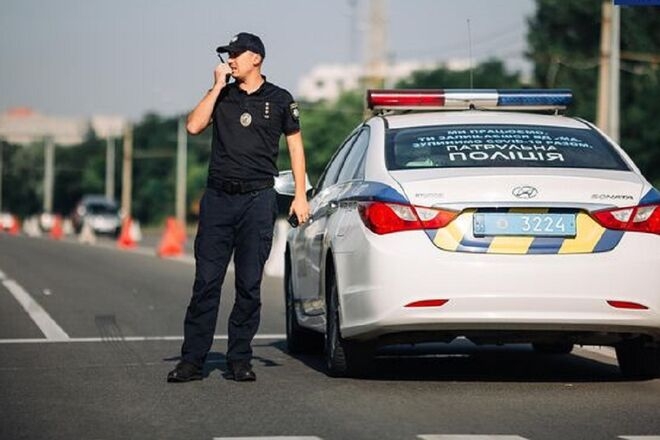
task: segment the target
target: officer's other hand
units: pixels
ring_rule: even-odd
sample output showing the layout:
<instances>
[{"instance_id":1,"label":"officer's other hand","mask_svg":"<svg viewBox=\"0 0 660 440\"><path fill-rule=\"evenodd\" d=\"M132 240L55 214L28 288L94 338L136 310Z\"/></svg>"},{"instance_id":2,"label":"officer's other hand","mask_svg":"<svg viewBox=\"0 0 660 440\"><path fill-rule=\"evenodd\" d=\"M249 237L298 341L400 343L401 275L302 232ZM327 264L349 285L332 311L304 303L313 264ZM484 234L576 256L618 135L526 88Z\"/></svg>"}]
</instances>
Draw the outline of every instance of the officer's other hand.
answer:
<instances>
[{"instance_id":1,"label":"officer's other hand","mask_svg":"<svg viewBox=\"0 0 660 440\"><path fill-rule=\"evenodd\" d=\"M292 202L290 207L289 214L290 215L295 213L297 217L300 224L306 223L310 219L309 205L305 197L295 197Z\"/></svg>"},{"instance_id":2,"label":"officer's other hand","mask_svg":"<svg viewBox=\"0 0 660 440\"><path fill-rule=\"evenodd\" d=\"M223 86L226 84L228 79L231 76L232 70L228 64L222 63L215 67L214 76L215 84Z\"/></svg>"}]
</instances>

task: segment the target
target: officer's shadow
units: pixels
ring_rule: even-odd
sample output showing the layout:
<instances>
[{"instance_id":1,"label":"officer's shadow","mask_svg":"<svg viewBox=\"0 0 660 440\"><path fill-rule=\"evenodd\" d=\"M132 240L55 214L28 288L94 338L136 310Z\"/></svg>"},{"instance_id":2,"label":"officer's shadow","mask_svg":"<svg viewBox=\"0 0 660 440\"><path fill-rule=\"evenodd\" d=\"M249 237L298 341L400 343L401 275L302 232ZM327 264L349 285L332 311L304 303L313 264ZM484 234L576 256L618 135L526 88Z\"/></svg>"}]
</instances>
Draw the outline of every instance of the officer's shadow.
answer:
<instances>
[{"instance_id":1,"label":"officer's shadow","mask_svg":"<svg viewBox=\"0 0 660 440\"><path fill-rule=\"evenodd\" d=\"M208 354L203 368L202 375L206 380L216 369L222 377L226 379L230 379L232 378L228 368L226 355L219 352L210 351ZM282 365L270 359L259 356L253 355L252 362L253 367L258 365L266 367L275 367ZM164 358L163 361L170 362L179 362L181 359L180 355L175 357Z\"/></svg>"}]
</instances>

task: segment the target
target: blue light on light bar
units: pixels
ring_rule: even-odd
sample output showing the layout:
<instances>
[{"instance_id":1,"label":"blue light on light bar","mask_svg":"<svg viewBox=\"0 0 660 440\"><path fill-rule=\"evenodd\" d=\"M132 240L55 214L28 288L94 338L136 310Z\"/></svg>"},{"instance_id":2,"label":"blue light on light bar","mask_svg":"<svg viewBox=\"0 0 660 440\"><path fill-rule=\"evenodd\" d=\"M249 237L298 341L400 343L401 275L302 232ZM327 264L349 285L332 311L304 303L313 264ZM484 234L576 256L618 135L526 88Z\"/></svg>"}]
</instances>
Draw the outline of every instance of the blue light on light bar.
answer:
<instances>
[{"instance_id":1,"label":"blue light on light bar","mask_svg":"<svg viewBox=\"0 0 660 440\"><path fill-rule=\"evenodd\" d=\"M501 89L497 91L498 93L498 100L497 105L502 107L509 106L549 106L566 107L572 103L572 92L568 89L554 89L550 90L546 89Z\"/></svg>"}]
</instances>

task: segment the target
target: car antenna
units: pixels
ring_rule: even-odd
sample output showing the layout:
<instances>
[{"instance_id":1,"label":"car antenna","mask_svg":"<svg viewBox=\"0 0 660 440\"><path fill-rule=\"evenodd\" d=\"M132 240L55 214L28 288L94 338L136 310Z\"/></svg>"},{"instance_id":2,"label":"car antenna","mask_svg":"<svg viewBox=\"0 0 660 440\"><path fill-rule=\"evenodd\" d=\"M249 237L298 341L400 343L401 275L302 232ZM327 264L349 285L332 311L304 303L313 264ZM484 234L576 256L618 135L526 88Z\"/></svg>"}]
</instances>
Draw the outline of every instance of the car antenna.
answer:
<instances>
[{"instance_id":1,"label":"car antenna","mask_svg":"<svg viewBox=\"0 0 660 440\"><path fill-rule=\"evenodd\" d=\"M471 33L470 20L468 17L467 22L468 44L468 49L469 71L470 85L470 89L474 89L473 80L473 67L472 54Z\"/></svg>"}]
</instances>

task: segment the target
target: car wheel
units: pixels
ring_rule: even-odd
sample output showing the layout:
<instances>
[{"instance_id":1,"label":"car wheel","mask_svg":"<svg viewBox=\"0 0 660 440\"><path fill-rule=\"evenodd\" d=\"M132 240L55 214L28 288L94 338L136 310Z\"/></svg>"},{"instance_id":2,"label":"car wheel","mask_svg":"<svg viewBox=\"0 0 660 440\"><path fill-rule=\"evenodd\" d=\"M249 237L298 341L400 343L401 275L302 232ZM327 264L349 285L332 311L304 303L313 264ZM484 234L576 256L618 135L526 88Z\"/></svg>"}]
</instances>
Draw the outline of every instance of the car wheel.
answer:
<instances>
[{"instance_id":1,"label":"car wheel","mask_svg":"<svg viewBox=\"0 0 660 440\"><path fill-rule=\"evenodd\" d=\"M557 343L533 343L532 345L535 352L543 354L551 354L562 355L569 354L573 350L574 344L566 342L559 342Z\"/></svg>"},{"instance_id":2,"label":"car wheel","mask_svg":"<svg viewBox=\"0 0 660 440\"><path fill-rule=\"evenodd\" d=\"M374 352L372 344L361 342L351 341L343 339L341 335L339 321L339 304L337 286L333 275L329 282L326 310L325 356L328 375L335 377L360 377L367 373L368 368Z\"/></svg>"},{"instance_id":3,"label":"car wheel","mask_svg":"<svg viewBox=\"0 0 660 440\"><path fill-rule=\"evenodd\" d=\"M622 375L628 378L651 378L660 377L660 348L655 344L651 344L640 338L624 341L615 346L617 358Z\"/></svg>"},{"instance_id":4,"label":"car wheel","mask_svg":"<svg viewBox=\"0 0 660 440\"><path fill-rule=\"evenodd\" d=\"M290 263L288 259L285 262L285 275L284 279L285 301L285 314L286 326L287 348L290 353L295 354L312 353L320 351L323 346L323 335L300 326L297 319L293 295L293 283L291 273Z\"/></svg>"}]
</instances>

